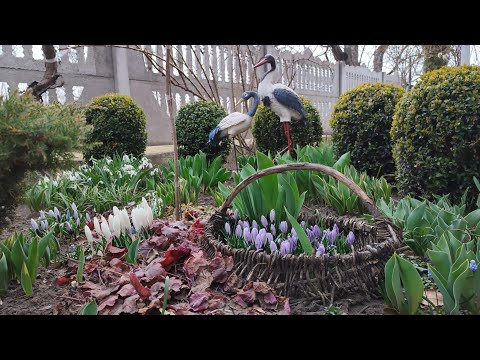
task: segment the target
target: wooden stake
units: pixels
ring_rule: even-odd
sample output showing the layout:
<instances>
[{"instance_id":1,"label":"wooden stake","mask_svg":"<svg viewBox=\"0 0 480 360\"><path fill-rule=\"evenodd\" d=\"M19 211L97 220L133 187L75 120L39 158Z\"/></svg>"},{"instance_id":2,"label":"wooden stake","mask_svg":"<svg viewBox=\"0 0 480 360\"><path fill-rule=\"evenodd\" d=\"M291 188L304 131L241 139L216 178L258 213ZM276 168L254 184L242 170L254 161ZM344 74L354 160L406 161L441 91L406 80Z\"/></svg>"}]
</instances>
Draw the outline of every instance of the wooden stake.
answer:
<instances>
[{"instance_id":1,"label":"wooden stake","mask_svg":"<svg viewBox=\"0 0 480 360\"><path fill-rule=\"evenodd\" d=\"M179 163L178 156L177 137L176 132L175 117L173 111L172 97L171 84L171 77L170 72L171 68L170 64L171 58L171 45L166 45L166 85L167 107L171 122L172 126L172 132L174 151L174 171L175 193L175 217L178 222L180 219L180 196L179 173Z\"/></svg>"}]
</instances>

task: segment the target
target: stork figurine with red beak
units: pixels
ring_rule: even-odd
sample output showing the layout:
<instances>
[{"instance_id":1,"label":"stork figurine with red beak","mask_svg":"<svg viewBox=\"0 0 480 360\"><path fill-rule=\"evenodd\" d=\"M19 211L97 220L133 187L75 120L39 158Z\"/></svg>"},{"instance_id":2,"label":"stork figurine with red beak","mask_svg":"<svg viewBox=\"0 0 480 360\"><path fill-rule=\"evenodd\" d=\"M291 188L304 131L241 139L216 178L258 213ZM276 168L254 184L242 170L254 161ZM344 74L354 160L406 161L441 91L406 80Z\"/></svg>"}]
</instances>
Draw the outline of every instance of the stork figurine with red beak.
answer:
<instances>
[{"instance_id":1,"label":"stork figurine with red beak","mask_svg":"<svg viewBox=\"0 0 480 360\"><path fill-rule=\"evenodd\" d=\"M292 143L290 135L290 125L291 119L300 120L303 126L306 126L305 110L299 96L289 87L280 83L273 83L273 79L276 68L276 63L275 59L272 55L268 54L259 60L259 62L253 67L255 68L268 63L271 67L262 77L258 89L259 96L264 106L271 108L272 111L279 116L281 122L287 139L287 147L280 152L281 155L287 150L291 153L292 147Z\"/></svg>"}]
</instances>

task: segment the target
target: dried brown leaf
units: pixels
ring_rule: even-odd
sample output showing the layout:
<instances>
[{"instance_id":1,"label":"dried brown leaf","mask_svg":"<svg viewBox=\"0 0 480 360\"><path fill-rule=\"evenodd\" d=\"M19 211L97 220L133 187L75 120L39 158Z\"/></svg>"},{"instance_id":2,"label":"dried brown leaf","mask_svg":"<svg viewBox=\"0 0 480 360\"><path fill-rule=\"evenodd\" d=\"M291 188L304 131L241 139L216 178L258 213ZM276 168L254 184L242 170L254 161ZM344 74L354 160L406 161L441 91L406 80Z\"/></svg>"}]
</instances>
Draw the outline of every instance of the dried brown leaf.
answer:
<instances>
[{"instance_id":1,"label":"dried brown leaf","mask_svg":"<svg viewBox=\"0 0 480 360\"><path fill-rule=\"evenodd\" d=\"M189 300L190 302L191 310L196 311L194 312L202 311L208 308L208 301L210 296L209 293L204 292L202 293L196 293L192 295L191 295Z\"/></svg>"},{"instance_id":2,"label":"dried brown leaf","mask_svg":"<svg viewBox=\"0 0 480 360\"><path fill-rule=\"evenodd\" d=\"M107 298L102 302L100 304L98 307L98 311L100 312L101 311L106 307L110 307L114 306L118 298L118 295L114 294L116 295L112 295Z\"/></svg>"},{"instance_id":3,"label":"dried brown leaf","mask_svg":"<svg viewBox=\"0 0 480 360\"><path fill-rule=\"evenodd\" d=\"M129 283L127 284L125 284L117 293L119 296L124 297L128 297L133 295L137 293L133 285Z\"/></svg>"},{"instance_id":4,"label":"dried brown leaf","mask_svg":"<svg viewBox=\"0 0 480 360\"><path fill-rule=\"evenodd\" d=\"M209 288L211 284L213 281L213 277L211 273L207 270L202 270L198 276L195 281L195 285L192 287L191 291L194 293L199 293L204 291L208 288Z\"/></svg>"}]
</instances>

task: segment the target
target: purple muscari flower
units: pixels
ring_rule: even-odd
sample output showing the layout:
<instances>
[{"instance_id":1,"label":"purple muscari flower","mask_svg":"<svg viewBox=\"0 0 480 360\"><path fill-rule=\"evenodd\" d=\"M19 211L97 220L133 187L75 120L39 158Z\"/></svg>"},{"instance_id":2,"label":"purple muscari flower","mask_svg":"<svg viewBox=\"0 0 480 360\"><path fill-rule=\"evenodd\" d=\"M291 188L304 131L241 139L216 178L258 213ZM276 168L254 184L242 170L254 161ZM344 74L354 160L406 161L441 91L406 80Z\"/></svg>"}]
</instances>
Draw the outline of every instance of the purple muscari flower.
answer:
<instances>
[{"instance_id":1,"label":"purple muscari flower","mask_svg":"<svg viewBox=\"0 0 480 360\"><path fill-rule=\"evenodd\" d=\"M250 234L251 232L251 238L253 242L256 238L258 234L259 233L257 228L252 228Z\"/></svg>"},{"instance_id":2,"label":"purple muscari flower","mask_svg":"<svg viewBox=\"0 0 480 360\"><path fill-rule=\"evenodd\" d=\"M77 216L76 221L77 228L80 228L80 220Z\"/></svg>"},{"instance_id":3,"label":"purple muscari flower","mask_svg":"<svg viewBox=\"0 0 480 360\"><path fill-rule=\"evenodd\" d=\"M301 227L305 229L306 223L307 222L303 221L300 223Z\"/></svg>"},{"instance_id":4,"label":"purple muscari flower","mask_svg":"<svg viewBox=\"0 0 480 360\"><path fill-rule=\"evenodd\" d=\"M238 219L239 213L238 209L235 209L234 214L233 212L233 217L236 221Z\"/></svg>"},{"instance_id":5,"label":"purple muscari flower","mask_svg":"<svg viewBox=\"0 0 480 360\"><path fill-rule=\"evenodd\" d=\"M273 236L276 236L276 229L273 223L272 225L271 223L270 230Z\"/></svg>"},{"instance_id":6,"label":"purple muscari flower","mask_svg":"<svg viewBox=\"0 0 480 360\"><path fill-rule=\"evenodd\" d=\"M71 244L69 248L70 253L73 253L75 250L75 245L73 244Z\"/></svg>"},{"instance_id":7,"label":"purple muscari flower","mask_svg":"<svg viewBox=\"0 0 480 360\"><path fill-rule=\"evenodd\" d=\"M34 231L34 232L38 233L39 231L39 227L37 222L33 219L31 219L31 226Z\"/></svg>"},{"instance_id":8,"label":"purple muscari flower","mask_svg":"<svg viewBox=\"0 0 480 360\"><path fill-rule=\"evenodd\" d=\"M320 227L319 229L318 225L315 225L313 228L313 232L316 237L320 237L322 233L321 232Z\"/></svg>"},{"instance_id":9,"label":"purple muscari flower","mask_svg":"<svg viewBox=\"0 0 480 360\"><path fill-rule=\"evenodd\" d=\"M246 243L249 244L251 241L251 235L250 231L248 227L247 227L243 229L243 236Z\"/></svg>"},{"instance_id":10,"label":"purple muscari flower","mask_svg":"<svg viewBox=\"0 0 480 360\"><path fill-rule=\"evenodd\" d=\"M48 213L50 216L55 217L56 217L55 213L51 210L49 210Z\"/></svg>"},{"instance_id":11,"label":"purple muscari flower","mask_svg":"<svg viewBox=\"0 0 480 360\"><path fill-rule=\"evenodd\" d=\"M476 272L478 267L475 261L476 260L471 260L469 264L469 268L472 272Z\"/></svg>"},{"instance_id":12,"label":"purple muscari flower","mask_svg":"<svg viewBox=\"0 0 480 360\"><path fill-rule=\"evenodd\" d=\"M276 210L272 209L269 214L270 221L272 224L275 220L275 211Z\"/></svg>"},{"instance_id":13,"label":"purple muscari flower","mask_svg":"<svg viewBox=\"0 0 480 360\"><path fill-rule=\"evenodd\" d=\"M225 230L228 235L231 235L231 228L229 223L227 221L225 224Z\"/></svg>"},{"instance_id":14,"label":"purple muscari flower","mask_svg":"<svg viewBox=\"0 0 480 360\"><path fill-rule=\"evenodd\" d=\"M288 230L288 225L286 221L282 221L280 224L280 231L284 234L286 234Z\"/></svg>"},{"instance_id":15,"label":"purple muscari flower","mask_svg":"<svg viewBox=\"0 0 480 360\"><path fill-rule=\"evenodd\" d=\"M41 226L42 230L46 231L48 228L48 222L46 219L41 221Z\"/></svg>"},{"instance_id":16,"label":"purple muscari flower","mask_svg":"<svg viewBox=\"0 0 480 360\"><path fill-rule=\"evenodd\" d=\"M39 213L40 220L41 218L42 220L45 219L45 213L42 209Z\"/></svg>"},{"instance_id":17,"label":"purple muscari flower","mask_svg":"<svg viewBox=\"0 0 480 360\"><path fill-rule=\"evenodd\" d=\"M87 211L86 214L86 220L87 222L91 222L91 218L89 213Z\"/></svg>"},{"instance_id":18,"label":"purple muscari flower","mask_svg":"<svg viewBox=\"0 0 480 360\"><path fill-rule=\"evenodd\" d=\"M317 249L316 253L316 257L318 257L324 254L325 254L325 248L323 244L321 243L320 243Z\"/></svg>"},{"instance_id":19,"label":"purple muscari flower","mask_svg":"<svg viewBox=\"0 0 480 360\"><path fill-rule=\"evenodd\" d=\"M267 233L266 235L266 239L269 243L273 242L274 239L272 234L271 233Z\"/></svg>"},{"instance_id":20,"label":"purple muscari flower","mask_svg":"<svg viewBox=\"0 0 480 360\"><path fill-rule=\"evenodd\" d=\"M59 222L61 217L60 214L60 213L57 207L54 207L54 215L57 219Z\"/></svg>"},{"instance_id":21,"label":"purple muscari flower","mask_svg":"<svg viewBox=\"0 0 480 360\"><path fill-rule=\"evenodd\" d=\"M268 224L268 221L264 215L262 215L261 218L261 222L264 228L267 228Z\"/></svg>"},{"instance_id":22,"label":"purple muscari flower","mask_svg":"<svg viewBox=\"0 0 480 360\"><path fill-rule=\"evenodd\" d=\"M238 224L235 230L235 235L238 239L239 238L242 236L242 227L239 225Z\"/></svg>"},{"instance_id":23,"label":"purple muscari flower","mask_svg":"<svg viewBox=\"0 0 480 360\"><path fill-rule=\"evenodd\" d=\"M262 249L265 243L263 240L262 234L261 236L259 233L255 239L254 243L257 250Z\"/></svg>"},{"instance_id":24,"label":"purple muscari flower","mask_svg":"<svg viewBox=\"0 0 480 360\"><path fill-rule=\"evenodd\" d=\"M244 220L242 225L244 229L247 228L249 228L249 224L248 220Z\"/></svg>"},{"instance_id":25,"label":"purple muscari flower","mask_svg":"<svg viewBox=\"0 0 480 360\"><path fill-rule=\"evenodd\" d=\"M78 215L78 211L76 210L74 210L73 215L74 219L78 219L79 218Z\"/></svg>"},{"instance_id":26,"label":"purple muscari flower","mask_svg":"<svg viewBox=\"0 0 480 360\"><path fill-rule=\"evenodd\" d=\"M65 226L66 230L70 233L72 233L72 228L70 223L69 222L65 222Z\"/></svg>"},{"instance_id":27,"label":"purple muscari flower","mask_svg":"<svg viewBox=\"0 0 480 360\"><path fill-rule=\"evenodd\" d=\"M270 244L270 252L273 253L278 250L277 246L274 241L271 241Z\"/></svg>"},{"instance_id":28,"label":"purple muscari flower","mask_svg":"<svg viewBox=\"0 0 480 360\"><path fill-rule=\"evenodd\" d=\"M355 236L353 232L351 230L347 236L347 244L350 246L352 246L355 240Z\"/></svg>"},{"instance_id":29,"label":"purple muscari flower","mask_svg":"<svg viewBox=\"0 0 480 360\"><path fill-rule=\"evenodd\" d=\"M66 216L66 220L69 221L71 217L70 211L68 210L67 209Z\"/></svg>"},{"instance_id":30,"label":"purple muscari flower","mask_svg":"<svg viewBox=\"0 0 480 360\"><path fill-rule=\"evenodd\" d=\"M282 241L280 245L280 251L283 256L284 256L290 253L291 251L291 246L289 241L287 240L283 241Z\"/></svg>"},{"instance_id":31,"label":"purple muscari flower","mask_svg":"<svg viewBox=\"0 0 480 360\"><path fill-rule=\"evenodd\" d=\"M252 224L252 228L254 228L258 229L258 224L255 219L254 221L253 219Z\"/></svg>"},{"instance_id":32,"label":"purple muscari flower","mask_svg":"<svg viewBox=\"0 0 480 360\"><path fill-rule=\"evenodd\" d=\"M309 229L307 229L307 235L311 243L312 242L315 240L315 236L313 231Z\"/></svg>"},{"instance_id":33,"label":"purple muscari flower","mask_svg":"<svg viewBox=\"0 0 480 360\"><path fill-rule=\"evenodd\" d=\"M73 211L77 211L78 213L78 210L76 204L73 202L71 205L71 207Z\"/></svg>"}]
</instances>

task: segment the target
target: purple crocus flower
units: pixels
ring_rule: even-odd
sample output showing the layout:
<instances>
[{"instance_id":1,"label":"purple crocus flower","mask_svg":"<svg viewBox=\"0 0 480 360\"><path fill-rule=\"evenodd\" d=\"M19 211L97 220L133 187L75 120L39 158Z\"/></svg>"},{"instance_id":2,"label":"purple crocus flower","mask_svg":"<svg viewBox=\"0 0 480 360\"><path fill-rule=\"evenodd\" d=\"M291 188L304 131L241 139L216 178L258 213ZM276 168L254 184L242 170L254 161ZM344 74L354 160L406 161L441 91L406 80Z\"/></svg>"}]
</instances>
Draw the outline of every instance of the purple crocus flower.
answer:
<instances>
[{"instance_id":1,"label":"purple crocus flower","mask_svg":"<svg viewBox=\"0 0 480 360\"><path fill-rule=\"evenodd\" d=\"M334 229L338 235L340 232L340 230L337 224L335 223L333 227L333 231Z\"/></svg>"},{"instance_id":2,"label":"purple crocus flower","mask_svg":"<svg viewBox=\"0 0 480 360\"><path fill-rule=\"evenodd\" d=\"M259 230L258 234L262 236L262 238L266 240L266 237L267 233L266 229L263 228Z\"/></svg>"},{"instance_id":3,"label":"purple crocus flower","mask_svg":"<svg viewBox=\"0 0 480 360\"><path fill-rule=\"evenodd\" d=\"M273 242L274 239L272 234L271 233L267 233L266 236L267 243L268 241L269 243Z\"/></svg>"},{"instance_id":4,"label":"purple crocus flower","mask_svg":"<svg viewBox=\"0 0 480 360\"><path fill-rule=\"evenodd\" d=\"M288 225L286 221L282 221L280 224L280 231L284 234L286 234L288 230Z\"/></svg>"},{"instance_id":5,"label":"purple crocus flower","mask_svg":"<svg viewBox=\"0 0 480 360\"><path fill-rule=\"evenodd\" d=\"M292 227L291 231L291 235L293 236L297 236L298 237L295 229Z\"/></svg>"},{"instance_id":6,"label":"purple crocus flower","mask_svg":"<svg viewBox=\"0 0 480 360\"><path fill-rule=\"evenodd\" d=\"M338 226L336 229L335 227L335 225L332 231L331 230L331 235L329 236L331 236L330 240L332 244L335 243L338 233L337 228L338 230Z\"/></svg>"},{"instance_id":7,"label":"purple crocus flower","mask_svg":"<svg viewBox=\"0 0 480 360\"><path fill-rule=\"evenodd\" d=\"M45 218L45 220L42 220L41 223L41 227L43 231L46 231L48 228L48 222Z\"/></svg>"},{"instance_id":8,"label":"purple crocus flower","mask_svg":"<svg viewBox=\"0 0 480 360\"><path fill-rule=\"evenodd\" d=\"M68 209L66 213L66 220L69 221L71 217L70 210Z\"/></svg>"},{"instance_id":9,"label":"purple crocus flower","mask_svg":"<svg viewBox=\"0 0 480 360\"><path fill-rule=\"evenodd\" d=\"M80 228L80 220L77 216L76 221L77 228Z\"/></svg>"},{"instance_id":10,"label":"purple crocus flower","mask_svg":"<svg viewBox=\"0 0 480 360\"><path fill-rule=\"evenodd\" d=\"M71 207L73 211L77 211L78 213L78 210L76 204L73 202L71 205Z\"/></svg>"},{"instance_id":11,"label":"purple crocus flower","mask_svg":"<svg viewBox=\"0 0 480 360\"><path fill-rule=\"evenodd\" d=\"M251 230L251 238L253 242L256 238L258 234L259 233L257 228L253 227Z\"/></svg>"},{"instance_id":12,"label":"purple crocus flower","mask_svg":"<svg viewBox=\"0 0 480 360\"><path fill-rule=\"evenodd\" d=\"M272 225L271 223L270 230L273 236L276 236L276 229L273 223Z\"/></svg>"},{"instance_id":13,"label":"purple crocus flower","mask_svg":"<svg viewBox=\"0 0 480 360\"><path fill-rule=\"evenodd\" d=\"M231 235L231 228L229 223L227 221L225 224L225 230L228 235Z\"/></svg>"},{"instance_id":14,"label":"purple crocus flower","mask_svg":"<svg viewBox=\"0 0 480 360\"><path fill-rule=\"evenodd\" d=\"M242 225L244 229L247 228L249 228L250 224L249 224L248 220L244 220L246 221L243 221Z\"/></svg>"},{"instance_id":15,"label":"purple crocus flower","mask_svg":"<svg viewBox=\"0 0 480 360\"><path fill-rule=\"evenodd\" d=\"M261 222L264 228L267 228L268 224L268 221L264 215L262 215L261 218Z\"/></svg>"},{"instance_id":16,"label":"purple crocus flower","mask_svg":"<svg viewBox=\"0 0 480 360\"><path fill-rule=\"evenodd\" d=\"M242 236L242 227L239 225L237 225L235 231L235 235L238 239L239 238Z\"/></svg>"},{"instance_id":17,"label":"purple crocus flower","mask_svg":"<svg viewBox=\"0 0 480 360\"><path fill-rule=\"evenodd\" d=\"M352 246L355 240L355 236L353 232L351 230L347 236L347 244L350 246Z\"/></svg>"},{"instance_id":18,"label":"purple crocus flower","mask_svg":"<svg viewBox=\"0 0 480 360\"><path fill-rule=\"evenodd\" d=\"M255 219L254 221L253 219L252 224L252 228L254 228L258 229L258 224Z\"/></svg>"},{"instance_id":19,"label":"purple crocus flower","mask_svg":"<svg viewBox=\"0 0 480 360\"><path fill-rule=\"evenodd\" d=\"M276 210L272 209L269 214L270 222L273 223L274 223L275 219L275 211Z\"/></svg>"},{"instance_id":20,"label":"purple crocus flower","mask_svg":"<svg viewBox=\"0 0 480 360\"><path fill-rule=\"evenodd\" d=\"M235 209L234 214L233 212L233 217L236 221L238 219L239 213L238 209Z\"/></svg>"},{"instance_id":21,"label":"purple crocus flower","mask_svg":"<svg viewBox=\"0 0 480 360\"><path fill-rule=\"evenodd\" d=\"M251 241L251 235L250 231L248 227L245 227L243 230L243 236L246 243L249 244Z\"/></svg>"},{"instance_id":22,"label":"purple crocus flower","mask_svg":"<svg viewBox=\"0 0 480 360\"><path fill-rule=\"evenodd\" d=\"M54 215L57 219L57 221L60 221L61 217L60 213L57 207L54 207Z\"/></svg>"},{"instance_id":23,"label":"purple crocus flower","mask_svg":"<svg viewBox=\"0 0 480 360\"><path fill-rule=\"evenodd\" d=\"M258 234L254 241L256 249L258 250L262 249L265 243L263 239L262 235Z\"/></svg>"},{"instance_id":24,"label":"purple crocus flower","mask_svg":"<svg viewBox=\"0 0 480 360\"><path fill-rule=\"evenodd\" d=\"M50 210L49 209L48 213L50 216L55 217L56 217L54 211Z\"/></svg>"},{"instance_id":25,"label":"purple crocus flower","mask_svg":"<svg viewBox=\"0 0 480 360\"><path fill-rule=\"evenodd\" d=\"M313 232L316 237L320 237L322 233L321 232L320 227L319 229L318 225L315 225L313 228Z\"/></svg>"},{"instance_id":26,"label":"purple crocus flower","mask_svg":"<svg viewBox=\"0 0 480 360\"><path fill-rule=\"evenodd\" d=\"M291 246L289 241L287 240L283 241L282 241L280 245L280 251L283 256L284 256L291 253Z\"/></svg>"},{"instance_id":27,"label":"purple crocus flower","mask_svg":"<svg viewBox=\"0 0 480 360\"><path fill-rule=\"evenodd\" d=\"M89 213L87 211L86 214L86 220L87 222L91 222L91 218Z\"/></svg>"},{"instance_id":28,"label":"purple crocus flower","mask_svg":"<svg viewBox=\"0 0 480 360\"><path fill-rule=\"evenodd\" d=\"M307 235L310 241L310 242L314 242L315 238L315 236L312 230L308 229L307 230Z\"/></svg>"},{"instance_id":29,"label":"purple crocus flower","mask_svg":"<svg viewBox=\"0 0 480 360\"><path fill-rule=\"evenodd\" d=\"M78 216L78 212L79 211L75 210L74 209L73 214L74 219L78 219L79 217Z\"/></svg>"},{"instance_id":30,"label":"purple crocus flower","mask_svg":"<svg viewBox=\"0 0 480 360\"><path fill-rule=\"evenodd\" d=\"M273 253L278 250L276 243L273 241L271 241L270 244L270 252Z\"/></svg>"},{"instance_id":31,"label":"purple crocus flower","mask_svg":"<svg viewBox=\"0 0 480 360\"><path fill-rule=\"evenodd\" d=\"M42 210L40 210L39 213L39 218L43 220L44 218L45 220L45 212Z\"/></svg>"},{"instance_id":32,"label":"purple crocus flower","mask_svg":"<svg viewBox=\"0 0 480 360\"><path fill-rule=\"evenodd\" d=\"M328 229L324 231L324 237L327 241L331 241L331 231L332 230Z\"/></svg>"},{"instance_id":33,"label":"purple crocus flower","mask_svg":"<svg viewBox=\"0 0 480 360\"><path fill-rule=\"evenodd\" d=\"M323 244L321 243L320 243L317 249L316 253L316 257L318 257L324 254L325 254L325 248Z\"/></svg>"},{"instance_id":34,"label":"purple crocus flower","mask_svg":"<svg viewBox=\"0 0 480 360\"><path fill-rule=\"evenodd\" d=\"M236 223L242 228L243 231L243 226L244 228L243 223L243 222L244 221L240 220Z\"/></svg>"},{"instance_id":35,"label":"purple crocus flower","mask_svg":"<svg viewBox=\"0 0 480 360\"><path fill-rule=\"evenodd\" d=\"M296 250L297 248L298 241L298 237L295 235L293 235L288 238L289 242L290 240L291 248L292 252Z\"/></svg>"},{"instance_id":36,"label":"purple crocus flower","mask_svg":"<svg viewBox=\"0 0 480 360\"><path fill-rule=\"evenodd\" d=\"M65 222L65 227L68 232L70 233L74 232L72 230L71 224L69 222Z\"/></svg>"},{"instance_id":37,"label":"purple crocus flower","mask_svg":"<svg viewBox=\"0 0 480 360\"><path fill-rule=\"evenodd\" d=\"M39 234L40 230L39 232L39 227L37 222L33 219L31 219L31 226L35 233Z\"/></svg>"}]
</instances>

